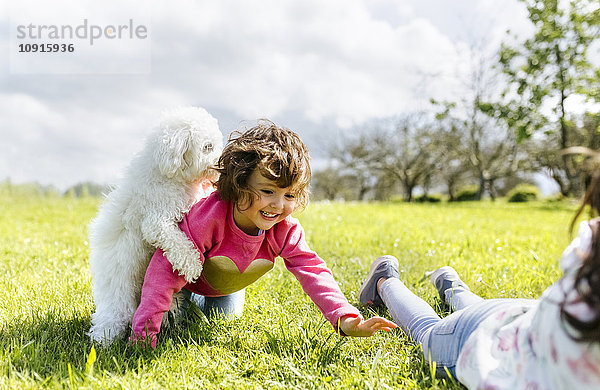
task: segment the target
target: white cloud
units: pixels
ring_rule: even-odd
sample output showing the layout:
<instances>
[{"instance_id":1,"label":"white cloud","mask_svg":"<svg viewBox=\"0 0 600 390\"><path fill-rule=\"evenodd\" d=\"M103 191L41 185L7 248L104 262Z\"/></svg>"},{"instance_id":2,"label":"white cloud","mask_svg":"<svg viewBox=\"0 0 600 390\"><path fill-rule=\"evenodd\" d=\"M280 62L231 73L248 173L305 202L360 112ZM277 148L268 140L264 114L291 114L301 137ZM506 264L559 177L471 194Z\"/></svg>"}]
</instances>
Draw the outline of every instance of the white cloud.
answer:
<instances>
[{"instance_id":1,"label":"white cloud","mask_svg":"<svg viewBox=\"0 0 600 390\"><path fill-rule=\"evenodd\" d=\"M108 101L98 104L82 105L63 99L55 102L39 99L23 94L5 94L0 97L0 120L4 141L0 147L0 178L9 176L17 181L28 180L36 180L46 184L53 183L63 188L76 182L90 180L107 183L113 182L126 165L133 154L141 148L142 140L151 129L161 110L168 106L187 104L187 99L176 93L168 91L152 91L128 105L125 113L116 107L120 102L115 99L112 103ZM90 96L90 101L98 100L95 96Z\"/></svg>"},{"instance_id":2,"label":"white cloud","mask_svg":"<svg viewBox=\"0 0 600 390\"><path fill-rule=\"evenodd\" d=\"M395 28L386 22L372 17L364 2L357 1L299 2L261 2L260 9L254 9L257 3L241 3L219 2L221 9L215 9L214 3L205 11L202 4L196 10L186 9L186 14L211 15L211 29L201 28L202 20L193 25L187 17L177 28L177 34L168 34L169 41L187 36L195 50L175 42L171 50L154 50L156 62L167 64L170 55L177 58L178 75L186 75L188 80L166 77L172 82L196 86L200 98L228 106L241 117L252 117L258 114L273 116L289 110L301 111L316 122L332 117L339 125L353 125L372 117L391 115L407 108L407 102L416 99L412 91L423 74L440 72L445 64L453 61L452 43L425 19L416 19L407 24ZM159 20L154 20L156 30L161 30L176 23L179 13L161 8ZM169 44L158 36L156 40L158 48L166 48ZM205 72L210 72L210 78L204 77ZM190 73L195 75L195 80L189 78ZM220 65L217 69L207 66Z\"/></svg>"},{"instance_id":3,"label":"white cloud","mask_svg":"<svg viewBox=\"0 0 600 390\"><path fill-rule=\"evenodd\" d=\"M236 124L241 120L270 117L285 125L287 121L302 123L299 133L318 134L333 125L348 127L375 119L421 108L431 96L452 97L456 92L451 75L462 66L461 48L468 44L461 37L458 12L468 11L473 23L486 23L485 28L477 24L478 31L503 30L506 19L499 20L496 27L490 26L489 17L495 3L490 0L470 0L465 7L455 10L456 3L442 0L407 1L377 0L284 1L268 0L258 2L177 0L172 2L156 1L144 5L151 13L152 66L150 75L10 75L6 62L1 63L0 81L5 85L0 101L0 128L7 143L3 148L9 157L0 156L0 178L10 176L16 181L37 180L66 186L82 180L111 181L141 145L141 140L164 107L185 104L200 105L215 113L221 123ZM102 2L102 11L93 14L101 20L111 20L111 15L128 16L127 7L136 2ZM37 10L47 18L66 21L76 13L38 1ZM97 7L99 2L77 1L77 7ZM8 47L8 36L0 36L0 47ZM516 1L503 1L502 7L513 7ZM6 14L0 13L0 23L7 23ZM223 128L225 134L233 129Z\"/></svg>"}]
</instances>

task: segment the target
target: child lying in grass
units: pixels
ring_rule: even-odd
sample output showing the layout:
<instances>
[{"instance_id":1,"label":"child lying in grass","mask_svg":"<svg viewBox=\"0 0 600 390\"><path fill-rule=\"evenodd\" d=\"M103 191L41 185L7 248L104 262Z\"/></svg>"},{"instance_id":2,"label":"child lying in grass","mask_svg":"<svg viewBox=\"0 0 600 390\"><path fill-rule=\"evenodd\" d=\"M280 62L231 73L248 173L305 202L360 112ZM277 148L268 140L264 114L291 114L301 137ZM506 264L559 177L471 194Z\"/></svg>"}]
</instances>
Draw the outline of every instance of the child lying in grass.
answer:
<instances>
[{"instance_id":1,"label":"child lying in grass","mask_svg":"<svg viewBox=\"0 0 600 390\"><path fill-rule=\"evenodd\" d=\"M454 377L470 389L514 390L519 389L600 389L600 217L581 223L578 236L564 251L561 262L564 276L547 289L539 300L517 299L484 299L474 294L451 267L443 267L433 272L430 277L440 296L455 312L442 320L427 303L412 293L399 279L398 262L393 256L384 256L375 260L365 282L359 291L359 300L364 304L374 306L387 306L393 318L413 341L419 344L426 359L431 359L438 367L436 372ZM597 172L571 225L571 231L577 218L586 206L590 206L590 214L598 215L600 211L600 172Z\"/></svg>"},{"instance_id":2,"label":"child lying in grass","mask_svg":"<svg viewBox=\"0 0 600 390\"><path fill-rule=\"evenodd\" d=\"M195 205L179 225L201 254L203 270L199 280L189 284L173 268L160 249L154 254L145 275L140 304L133 318L131 341L156 345L164 313L169 310L174 296L182 290L207 314L214 313L225 316L236 316L242 313L244 301L244 289L272 268L276 257L283 258L286 266L299 281L303 289L315 303L329 322L342 334L353 336L370 336L378 330L389 330L397 326L392 322L379 316L364 320L356 308L348 303L323 260L306 244L302 227L290 214L299 207L305 206L308 200L308 187L311 176L308 151L297 135L268 121L261 121L257 126L243 133L235 133L224 150L216 167L219 174L215 192Z\"/></svg>"}]
</instances>

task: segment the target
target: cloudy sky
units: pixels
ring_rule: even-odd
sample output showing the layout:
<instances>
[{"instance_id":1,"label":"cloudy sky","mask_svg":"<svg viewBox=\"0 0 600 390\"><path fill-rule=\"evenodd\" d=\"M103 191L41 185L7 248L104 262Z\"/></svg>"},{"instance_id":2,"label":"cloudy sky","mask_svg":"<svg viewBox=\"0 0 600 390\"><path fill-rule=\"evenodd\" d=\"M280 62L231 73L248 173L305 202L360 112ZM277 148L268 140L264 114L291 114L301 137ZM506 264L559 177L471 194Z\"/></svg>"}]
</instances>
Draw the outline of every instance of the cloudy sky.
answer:
<instances>
[{"instance_id":1,"label":"cloudy sky","mask_svg":"<svg viewBox=\"0 0 600 390\"><path fill-rule=\"evenodd\" d=\"M0 57L0 181L9 178L16 183L35 181L64 189L80 181L113 182L136 151L164 108L181 105L201 105L216 117L225 136L245 121L267 117L298 132L305 140L317 165L323 161L328 144L352 129L377 119L425 108L430 98L452 98L458 94L457 75L464 70L469 46L497 48L508 28L522 36L531 32L522 5L516 0L367 0L157 1L141 3L130 1L14 1L0 8L0 49L8 54ZM146 39L101 39L91 46L86 39L42 39L18 40L18 25L79 25L84 20L102 27L132 21L147 28ZM76 53L17 53L19 43L74 43Z\"/></svg>"}]
</instances>

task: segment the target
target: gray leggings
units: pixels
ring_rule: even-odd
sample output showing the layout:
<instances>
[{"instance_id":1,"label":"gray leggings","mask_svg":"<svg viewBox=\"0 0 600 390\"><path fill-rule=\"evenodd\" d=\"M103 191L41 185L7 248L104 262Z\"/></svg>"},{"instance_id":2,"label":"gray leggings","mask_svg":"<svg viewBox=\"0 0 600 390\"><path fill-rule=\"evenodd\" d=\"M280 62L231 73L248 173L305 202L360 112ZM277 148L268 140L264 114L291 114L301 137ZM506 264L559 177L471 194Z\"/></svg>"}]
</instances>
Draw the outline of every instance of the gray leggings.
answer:
<instances>
[{"instance_id":1,"label":"gray leggings","mask_svg":"<svg viewBox=\"0 0 600 390\"><path fill-rule=\"evenodd\" d=\"M446 368L452 377L456 377L455 368L462 347L472 332L478 327L481 322L498 310L515 305L532 305L537 301L528 299L491 299L485 300L468 290L461 287L446 290L446 301L455 312L442 319L437 314L430 305L414 294L398 278L389 278L381 285L380 294L383 301L388 308L394 320L412 340L420 345L426 359L431 359L440 369L435 371L444 377Z\"/></svg>"}]
</instances>

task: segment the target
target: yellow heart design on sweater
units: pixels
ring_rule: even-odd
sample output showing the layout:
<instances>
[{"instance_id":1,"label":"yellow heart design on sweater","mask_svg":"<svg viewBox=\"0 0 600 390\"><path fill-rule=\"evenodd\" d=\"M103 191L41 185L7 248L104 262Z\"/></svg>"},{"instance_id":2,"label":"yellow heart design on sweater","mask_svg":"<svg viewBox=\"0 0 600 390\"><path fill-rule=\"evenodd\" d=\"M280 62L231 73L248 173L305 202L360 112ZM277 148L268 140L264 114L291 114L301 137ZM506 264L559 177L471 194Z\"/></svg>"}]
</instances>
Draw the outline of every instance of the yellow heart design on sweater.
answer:
<instances>
[{"instance_id":1,"label":"yellow heart design on sweater","mask_svg":"<svg viewBox=\"0 0 600 390\"><path fill-rule=\"evenodd\" d=\"M223 256L215 256L205 260L202 274L211 286L223 294L229 294L238 291L254 282L274 267L274 262L264 259L257 259L251 262L242 274L236 265L230 258Z\"/></svg>"}]
</instances>

